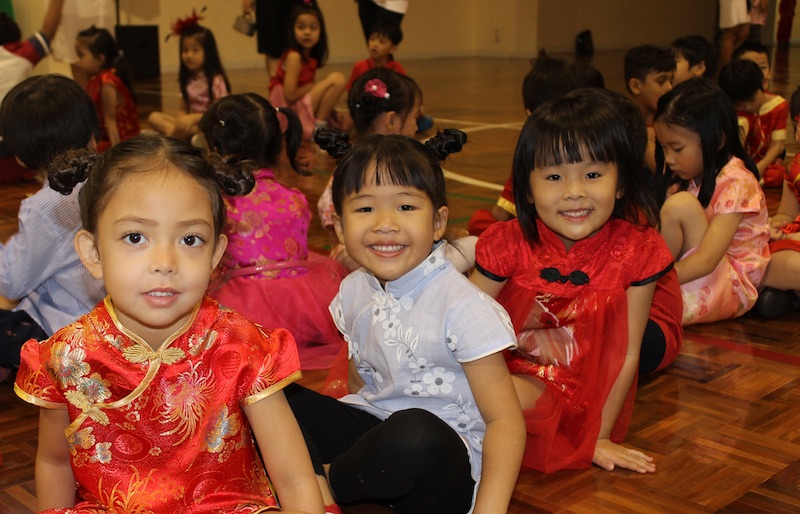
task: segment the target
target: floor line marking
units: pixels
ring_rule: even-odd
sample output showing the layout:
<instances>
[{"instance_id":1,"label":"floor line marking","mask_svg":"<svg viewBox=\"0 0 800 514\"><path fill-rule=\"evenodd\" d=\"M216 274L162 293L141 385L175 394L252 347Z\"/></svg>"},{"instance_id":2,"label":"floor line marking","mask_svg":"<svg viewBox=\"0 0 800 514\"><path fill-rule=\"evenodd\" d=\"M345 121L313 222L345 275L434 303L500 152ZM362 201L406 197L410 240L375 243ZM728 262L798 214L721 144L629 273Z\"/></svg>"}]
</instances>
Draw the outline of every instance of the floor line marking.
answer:
<instances>
[{"instance_id":1,"label":"floor line marking","mask_svg":"<svg viewBox=\"0 0 800 514\"><path fill-rule=\"evenodd\" d=\"M689 339L696 342L729 350L759 358L767 359L800 367L800 356L796 356L788 354L753 346L749 346L750 343L743 343L696 334L685 335L684 338Z\"/></svg>"},{"instance_id":2,"label":"floor line marking","mask_svg":"<svg viewBox=\"0 0 800 514\"><path fill-rule=\"evenodd\" d=\"M444 177L461 183L463 183L497 191L503 191L504 186L481 180L470 177L447 170L443 168Z\"/></svg>"}]
</instances>

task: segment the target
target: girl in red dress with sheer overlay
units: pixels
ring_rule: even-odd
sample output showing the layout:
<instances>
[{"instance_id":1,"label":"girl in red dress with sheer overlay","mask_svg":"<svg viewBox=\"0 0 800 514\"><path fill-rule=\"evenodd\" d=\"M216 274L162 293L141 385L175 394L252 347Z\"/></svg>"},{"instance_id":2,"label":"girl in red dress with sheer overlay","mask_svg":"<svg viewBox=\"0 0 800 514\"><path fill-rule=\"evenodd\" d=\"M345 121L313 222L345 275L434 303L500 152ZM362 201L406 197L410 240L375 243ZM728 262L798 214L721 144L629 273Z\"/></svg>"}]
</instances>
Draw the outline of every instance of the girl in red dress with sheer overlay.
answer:
<instances>
[{"instance_id":1,"label":"girl in red dress with sheer overlay","mask_svg":"<svg viewBox=\"0 0 800 514\"><path fill-rule=\"evenodd\" d=\"M652 458L638 451L621 446L632 409L640 348L656 281L674 266L669 250L655 227L659 217L654 200L642 183L643 147L629 133L629 117L622 113L627 99L617 93L598 89L581 89L541 105L522 127L512 167L518 219L490 226L479 238L472 281L495 298L508 310L519 339L519 349L505 355L526 419L528 436L523 465L546 472L597 465L610 470L618 466L643 473L656 471Z\"/></svg>"},{"instance_id":2,"label":"girl in red dress with sheer overlay","mask_svg":"<svg viewBox=\"0 0 800 514\"><path fill-rule=\"evenodd\" d=\"M323 514L323 502L301 432L282 390L301 376L293 337L284 329L265 330L204 295L212 272L223 256L228 241L223 233L225 210L222 194L245 194L254 186L250 168L241 165L229 166L222 159L204 160L200 150L178 140L157 136L138 136L116 145L102 155L86 150L68 152L56 160L50 172L50 187L66 193L85 180L79 199L83 229L75 235L75 246L82 263L95 278L102 279L109 295L90 312L43 341L30 340L24 345L14 391L24 400L41 407L36 462L36 491L39 509L48 513L147 512L255 514L275 510Z\"/></svg>"}]
</instances>

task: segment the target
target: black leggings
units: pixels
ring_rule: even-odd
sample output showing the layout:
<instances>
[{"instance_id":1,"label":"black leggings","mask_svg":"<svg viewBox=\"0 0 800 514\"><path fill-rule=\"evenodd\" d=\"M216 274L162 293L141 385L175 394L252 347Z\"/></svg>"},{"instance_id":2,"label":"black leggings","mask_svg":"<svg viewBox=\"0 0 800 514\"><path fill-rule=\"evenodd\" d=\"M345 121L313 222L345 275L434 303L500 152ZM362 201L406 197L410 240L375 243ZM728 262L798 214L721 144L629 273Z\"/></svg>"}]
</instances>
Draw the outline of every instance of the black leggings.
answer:
<instances>
[{"instance_id":1,"label":"black leggings","mask_svg":"<svg viewBox=\"0 0 800 514\"><path fill-rule=\"evenodd\" d=\"M400 513L466 513L471 505L474 486L469 458L464 442L450 426L433 414L423 409L409 409L396 412L383 421L368 413L293 383L283 390L303 431L317 474L324 475L321 464L330 463L328 475L331 488L337 501L344 504L369 502L383 504Z\"/></svg>"},{"instance_id":2,"label":"black leggings","mask_svg":"<svg viewBox=\"0 0 800 514\"><path fill-rule=\"evenodd\" d=\"M664 334L658 324L649 318L644 333L640 351L639 368L639 376L654 372L661 364L664 358L666 351L666 340Z\"/></svg>"}]
</instances>

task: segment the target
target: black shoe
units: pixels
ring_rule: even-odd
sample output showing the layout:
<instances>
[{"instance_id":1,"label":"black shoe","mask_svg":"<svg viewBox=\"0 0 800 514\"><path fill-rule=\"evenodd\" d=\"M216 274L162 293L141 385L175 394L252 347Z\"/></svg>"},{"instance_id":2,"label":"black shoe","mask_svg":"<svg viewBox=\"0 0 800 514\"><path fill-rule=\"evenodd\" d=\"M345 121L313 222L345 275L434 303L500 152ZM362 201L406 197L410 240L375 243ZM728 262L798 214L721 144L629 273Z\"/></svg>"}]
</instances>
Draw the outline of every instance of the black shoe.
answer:
<instances>
[{"instance_id":1,"label":"black shoe","mask_svg":"<svg viewBox=\"0 0 800 514\"><path fill-rule=\"evenodd\" d=\"M792 309L792 298L789 292L770 288L764 288L760 293L754 308L757 314L762 318L769 319L777 317L787 313Z\"/></svg>"}]
</instances>

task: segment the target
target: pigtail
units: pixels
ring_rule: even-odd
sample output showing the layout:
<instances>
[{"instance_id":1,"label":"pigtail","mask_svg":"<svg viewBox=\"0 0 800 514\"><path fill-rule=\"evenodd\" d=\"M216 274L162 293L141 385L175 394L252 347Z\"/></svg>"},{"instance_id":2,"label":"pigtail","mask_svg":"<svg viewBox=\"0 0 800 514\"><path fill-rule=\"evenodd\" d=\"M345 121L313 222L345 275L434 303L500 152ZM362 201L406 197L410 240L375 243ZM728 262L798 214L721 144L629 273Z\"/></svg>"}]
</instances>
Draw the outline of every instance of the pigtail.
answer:
<instances>
[{"instance_id":1,"label":"pigtail","mask_svg":"<svg viewBox=\"0 0 800 514\"><path fill-rule=\"evenodd\" d=\"M434 136L424 143L425 145L439 161L446 159L450 154L460 152L467 140L467 133L453 128L449 128L439 132Z\"/></svg>"},{"instance_id":2,"label":"pigtail","mask_svg":"<svg viewBox=\"0 0 800 514\"><path fill-rule=\"evenodd\" d=\"M57 155L51 163L47 170L49 187L65 196L71 194L75 187L86 180L91 172L100 156L95 150L91 150L87 148L82 148L67 151L61 154Z\"/></svg>"},{"instance_id":3,"label":"pigtail","mask_svg":"<svg viewBox=\"0 0 800 514\"><path fill-rule=\"evenodd\" d=\"M349 134L338 129L334 128L320 129L314 135L314 141L322 149L329 153L334 159L338 161L348 153L353 146L349 141Z\"/></svg>"},{"instance_id":4,"label":"pigtail","mask_svg":"<svg viewBox=\"0 0 800 514\"><path fill-rule=\"evenodd\" d=\"M286 107L276 108L276 112L284 115L287 121L287 129L284 134L286 146L286 152L293 170L299 174L305 176L312 176L311 171L298 169L295 160L297 152L302 143L303 130L301 122L297 114L293 109Z\"/></svg>"},{"instance_id":5,"label":"pigtail","mask_svg":"<svg viewBox=\"0 0 800 514\"><path fill-rule=\"evenodd\" d=\"M255 162L251 160L242 160L233 155L229 155L221 156L217 154L212 154L208 157L208 161L214 169L216 173L217 181L223 194L227 196L245 196L255 187L255 178L253 173L257 166Z\"/></svg>"}]
</instances>

